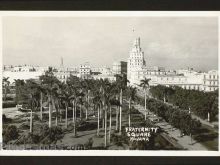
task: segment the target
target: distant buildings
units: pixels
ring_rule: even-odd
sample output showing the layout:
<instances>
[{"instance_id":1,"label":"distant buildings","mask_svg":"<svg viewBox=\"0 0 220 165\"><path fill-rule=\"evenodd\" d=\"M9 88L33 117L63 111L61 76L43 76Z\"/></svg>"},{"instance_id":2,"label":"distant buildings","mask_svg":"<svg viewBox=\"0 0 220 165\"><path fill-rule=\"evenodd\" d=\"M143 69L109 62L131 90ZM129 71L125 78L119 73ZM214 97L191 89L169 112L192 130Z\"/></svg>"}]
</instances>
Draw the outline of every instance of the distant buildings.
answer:
<instances>
[{"instance_id":1,"label":"distant buildings","mask_svg":"<svg viewBox=\"0 0 220 165\"><path fill-rule=\"evenodd\" d=\"M25 65L24 66L20 66L10 67L10 71L9 69L4 70L3 73L3 77L9 77L9 82L11 83L15 83L13 82L17 79L23 80L34 79L39 79L40 76L44 74L47 69L48 71L48 67L29 66Z\"/></svg>"},{"instance_id":2,"label":"distant buildings","mask_svg":"<svg viewBox=\"0 0 220 165\"><path fill-rule=\"evenodd\" d=\"M116 75L117 74L127 74L127 62L121 61L117 61L119 62L114 62L112 68L112 73Z\"/></svg>"},{"instance_id":3,"label":"distant buildings","mask_svg":"<svg viewBox=\"0 0 220 165\"><path fill-rule=\"evenodd\" d=\"M87 79L91 78L91 67L89 63L87 62L85 63L80 65L79 70L79 77L83 79Z\"/></svg>"},{"instance_id":4,"label":"distant buildings","mask_svg":"<svg viewBox=\"0 0 220 165\"><path fill-rule=\"evenodd\" d=\"M207 73L200 73L193 70L193 68L184 69L176 70L167 70L163 67L153 66L154 67L146 66L146 62L144 57L144 53L141 48L140 43L140 38L136 38L134 42L130 51L128 60L127 62L121 61L114 62L111 69L105 66L103 67L91 67L89 63L87 62L76 67L66 68L64 67L63 58L61 58L61 62L60 67L56 68L54 66L53 71L54 75L62 82L66 82L70 75L76 76L83 79L107 79L111 82L116 81L115 75L120 74L126 74L131 86L138 86L141 80L145 78L150 79L150 86L162 85L167 86L178 86L184 88L184 89L206 91L206 92L213 91L218 89L219 78L218 71L212 70ZM3 77L9 77L10 83L13 83L15 79L27 80L28 79L37 79L47 71L49 67L29 66L31 65L17 66L8 65L4 67Z\"/></svg>"},{"instance_id":5,"label":"distant buildings","mask_svg":"<svg viewBox=\"0 0 220 165\"><path fill-rule=\"evenodd\" d=\"M128 59L128 72L127 76L131 86L137 86L139 85L141 80L145 78L150 79L151 79L149 83L152 86L160 85L169 86L177 86L181 87L185 89L194 90L207 91L205 92L213 91L217 89L218 89L218 72L214 70L210 71L207 73L199 73L193 70L192 68L184 70L165 70L165 68L161 67L147 67L145 61L144 57L144 53L141 49L140 44L140 38L136 39L135 39L134 43L130 52L130 55Z\"/></svg>"}]
</instances>

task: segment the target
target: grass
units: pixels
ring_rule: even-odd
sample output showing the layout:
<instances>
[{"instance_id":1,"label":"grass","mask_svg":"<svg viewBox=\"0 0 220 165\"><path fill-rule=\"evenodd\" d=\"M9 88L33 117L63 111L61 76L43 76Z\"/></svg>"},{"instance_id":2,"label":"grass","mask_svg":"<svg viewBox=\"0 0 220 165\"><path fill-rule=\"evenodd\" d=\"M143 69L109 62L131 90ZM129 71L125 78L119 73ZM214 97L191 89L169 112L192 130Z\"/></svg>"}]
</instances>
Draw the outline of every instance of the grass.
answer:
<instances>
[{"instance_id":1,"label":"grass","mask_svg":"<svg viewBox=\"0 0 220 165\"><path fill-rule=\"evenodd\" d=\"M214 131L213 129L208 126L204 125L202 125L200 129L198 131L193 137L194 139L206 147L208 148L206 149L212 150L216 150L214 151L218 150L218 140L219 134Z\"/></svg>"}]
</instances>

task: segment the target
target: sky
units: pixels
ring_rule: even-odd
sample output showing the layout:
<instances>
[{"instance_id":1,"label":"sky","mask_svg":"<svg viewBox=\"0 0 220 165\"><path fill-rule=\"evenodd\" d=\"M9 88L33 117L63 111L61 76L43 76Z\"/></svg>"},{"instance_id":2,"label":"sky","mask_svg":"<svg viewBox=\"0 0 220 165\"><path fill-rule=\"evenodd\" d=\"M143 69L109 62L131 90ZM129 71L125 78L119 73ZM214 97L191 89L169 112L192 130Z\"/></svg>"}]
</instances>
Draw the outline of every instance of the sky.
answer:
<instances>
[{"instance_id":1,"label":"sky","mask_svg":"<svg viewBox=\"0 0 220 165\"><path fill-rule=\"evenodd\" d=\"M21 65L25 64L43 66L59 66L62 56L64 61L64 66L69 67L78 66L85 62L90 62L90 66L107 66L111 67L114 61L127 61L131 47L135 38L140 37L141 41L141 47L144 52L147 66L159 66L173 69L177 69L191 67L197 70L207 71L213 69L218 69L218 21L217 17L103 17L14 17L3 17L3 24L2 32L3 40L3 65Z\"/></svg>"}]
</instances>

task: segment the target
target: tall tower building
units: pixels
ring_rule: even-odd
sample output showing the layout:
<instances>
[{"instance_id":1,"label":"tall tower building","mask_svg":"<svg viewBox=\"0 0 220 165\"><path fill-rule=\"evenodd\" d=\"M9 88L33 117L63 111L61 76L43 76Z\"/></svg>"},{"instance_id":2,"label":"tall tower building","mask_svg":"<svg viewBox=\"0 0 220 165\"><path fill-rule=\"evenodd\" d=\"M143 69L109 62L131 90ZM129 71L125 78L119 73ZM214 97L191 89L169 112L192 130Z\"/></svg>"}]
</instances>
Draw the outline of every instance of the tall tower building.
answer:
<instances>
[{"instance_id":1,"label":"tall tower building","mask_svg":"<svg viewBox=\"0 0 220 165\"><path fill-rule=\"evenodd\" d=\"M144 53L141 49L140 44L140 37L139 37L137 38L136 38L133 44L132 48L130 52L130 55L128 59L127 72L128 72L127 74L127 78L130 79L131 77L131 71L134 70L138 70L144 67L146 64L144 57Z\"/></svg>"}]
</instances>

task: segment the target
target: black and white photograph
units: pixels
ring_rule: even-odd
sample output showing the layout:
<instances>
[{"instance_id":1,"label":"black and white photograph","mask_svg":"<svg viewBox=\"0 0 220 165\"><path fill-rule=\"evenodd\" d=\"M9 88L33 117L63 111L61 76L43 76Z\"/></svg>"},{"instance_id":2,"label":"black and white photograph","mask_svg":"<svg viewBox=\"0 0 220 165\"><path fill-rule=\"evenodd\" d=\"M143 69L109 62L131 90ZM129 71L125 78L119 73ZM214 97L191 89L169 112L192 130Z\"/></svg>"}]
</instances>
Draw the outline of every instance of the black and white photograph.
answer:
<instances>
[{"instance_id":1,"label":"black and white photograph","mask_svg":"<svg viewBox=\"0 0 220 165\"><path fill-rule=\"evenodd\" d=\"M1 26L2 56L2 137L1 146L2 150L63 150L95 150L107 150L175 151L219 151L219 82L218 59L219 44L218 37L218 17L191 16L84 16L2 16Z\"/></svg>"}]
</instances>

